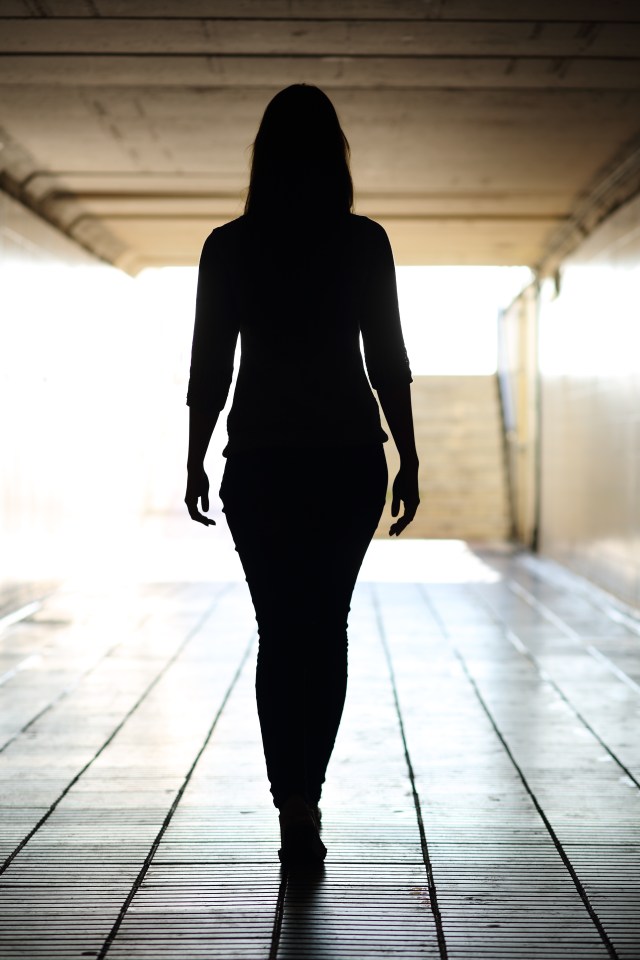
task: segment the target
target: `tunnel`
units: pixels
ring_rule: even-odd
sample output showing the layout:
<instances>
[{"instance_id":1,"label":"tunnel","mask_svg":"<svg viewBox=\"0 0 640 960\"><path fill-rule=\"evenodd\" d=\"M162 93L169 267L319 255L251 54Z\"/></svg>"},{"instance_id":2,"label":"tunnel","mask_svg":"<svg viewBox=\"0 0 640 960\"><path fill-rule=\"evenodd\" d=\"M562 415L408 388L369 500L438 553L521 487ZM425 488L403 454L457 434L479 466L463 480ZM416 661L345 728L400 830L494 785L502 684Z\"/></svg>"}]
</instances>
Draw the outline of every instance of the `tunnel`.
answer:
<instances>
[{"instance_id":1,"label":"tunnel","mask_svg":"<svg viewBox=\"0 0 640 960\"><path fill-rule=\"evenodd\" d=\"M0 0L0 705L0 957L4 960L247 958L290 960L459 960L636 960L640 955L640 332L640 6L629 0ZM254 692L258 639L251 595L218 495L232 388L208 449L212 529L193 523L184 507L188 428L187 390L199 261L208 235L244 217L254 138L266 106L277 91L302 82L329 95L349 142L357 215L380 223L390 240L409 360L421 506L400 538L390 538L393 479L401 465L392 437L384 446L390 480L383 514L361 568L350 609L347 700L321 800L326 861L313 870L278 862L278 814L269 794ZM313 502L285 533L313 548ZM297 623L300 644L319 630L312 610Z\"/></svg>"}]
</instances>

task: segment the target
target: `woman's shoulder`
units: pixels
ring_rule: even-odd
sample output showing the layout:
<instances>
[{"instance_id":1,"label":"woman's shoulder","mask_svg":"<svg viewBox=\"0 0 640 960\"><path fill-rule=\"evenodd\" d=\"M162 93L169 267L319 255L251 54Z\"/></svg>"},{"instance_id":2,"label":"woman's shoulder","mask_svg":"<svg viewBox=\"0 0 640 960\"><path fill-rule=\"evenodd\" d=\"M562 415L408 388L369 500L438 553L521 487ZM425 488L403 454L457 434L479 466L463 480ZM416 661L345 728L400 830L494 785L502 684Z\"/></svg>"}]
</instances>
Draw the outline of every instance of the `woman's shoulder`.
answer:
<instances>
[{"instance_id":1,"label":"woman's shoulder","mask_svg":"<svg viewBox=\"0 0 640 960\"><path fill-rule=\"evenodd\" d=\"M383 226L377 221L363 215L352 214L349 217L351 229L364 239L368 239L373 243L384 241L388 241L387 233Z\"/></svg>"},{"instance_id":2,"label":"woman's shoulder","mask_svg":"<svg viewBox=\"0 0 640 960\"><path fill-rule=\"evenodd\" d=\"M362 231L376 232L385 229L378 222L366 216L353 213L350 213L348 218L354 229L358 229Z\"/></svg>"},{"instance_id":3,"label":"woman's shoulder","mask_svg":"<svg viewBox=\"0 0 640 960\"><path fill-rule=\"evenodd\" d=\"M389 239L385 228L377 221L362 215L351 214L350 218L352 235L363 255L367 257L375 256L384 260L388 257L391 248Z\"/></svg>"},{"instance_id":4,"label":"woman's shoulder","mask_svg":"<svg viewBox=\"0 0 640 960\"><path fill-rule=\"evenodd\" d=\"M225 268L237 261L237 255L241 253L244 236L246 232L245 217L241 216L235 219L214 228L204 241L200 258L200 264L206 266L210 269L214 269L216 264L224 264Z\"/></svg>"},{"instance_id":5,"label":"woman's shoulder","mask_svg":"<svg viewBox=\"0 0 640 960\"><path fill-rule=\"evenodd\" d=\"M205 240L205 246L225 247L227 245L232 244L242 237L246 231L246 216L242 215L215 228L214 228Z\"/></svg>"},{"instance_id":6,"label":"woman's shoulder","mask_svg":"<svg viewBox=\"0 0 640 960\"><path fill-rule=\"evenodd\" d=\"M281 240L281 235L289 235L293 230L285 224L252 222L252 218L244 214L234 219L214 228L205 240L202 254L221 256L235 252L250 240L253 235L260 236L265 231L273 241ZM313 220L308 222L296 222L296 228L294 232L299 239L307 230L314 236L326 231L333 232L337 227L339 232L345 232L362 247L378 249L389 244L386 231L380 223L364 215L350 213L338 222Z\"/></svg>"}]
</instances>

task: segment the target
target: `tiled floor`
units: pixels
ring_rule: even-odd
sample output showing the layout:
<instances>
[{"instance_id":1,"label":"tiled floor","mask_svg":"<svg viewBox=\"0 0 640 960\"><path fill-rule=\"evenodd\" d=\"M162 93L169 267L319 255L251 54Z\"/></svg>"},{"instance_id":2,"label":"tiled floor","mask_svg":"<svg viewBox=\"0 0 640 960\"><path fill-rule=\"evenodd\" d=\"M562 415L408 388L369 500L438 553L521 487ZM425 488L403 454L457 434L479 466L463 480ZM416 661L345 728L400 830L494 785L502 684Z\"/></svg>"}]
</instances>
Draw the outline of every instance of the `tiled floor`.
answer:
<instances>
[{"instance_id":1,"label":"tiled floor","mask_svg":"<svg viewBox=\"0 0 640 960\"><path fill-rule=\"evenodd\" d=\"M317 874L285 874L277 861L277 817L268 795L253 696L256 643L252 613L244 583L163 582L61 589L24 610L24 619L0 621L0 844L0 958L17 958L212 958L372 960L376 958L630 958L640 958L640 624L599 592L544 560L503 550L475 554L447 544L374 544L352 607L348 702L323 801L327 865Z\"/></svg>"}]
</instances>

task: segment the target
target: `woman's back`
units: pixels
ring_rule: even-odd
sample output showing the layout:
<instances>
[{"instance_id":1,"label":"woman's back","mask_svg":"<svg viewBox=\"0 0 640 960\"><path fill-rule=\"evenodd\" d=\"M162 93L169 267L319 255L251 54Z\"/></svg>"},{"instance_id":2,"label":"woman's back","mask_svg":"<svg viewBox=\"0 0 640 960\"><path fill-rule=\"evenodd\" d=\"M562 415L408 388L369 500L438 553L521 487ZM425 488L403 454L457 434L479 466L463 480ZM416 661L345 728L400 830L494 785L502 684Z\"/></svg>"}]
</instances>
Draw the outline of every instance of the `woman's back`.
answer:
<instances>
[{"instance_id":1,"label":"woman's back","mask_svg":"<svg viewBox=\"0 0 640 960\"><path fill-rule=\"evenodd\" d=\"M379 225L364 217L349 214L322 218L287 217L274 222L246 215L214 231L206 242L201 263L190 396L207 394L207 379L218 404L228 389L237 335L241 337L241 360L233 406L228 420L229 452L271 445L296 446L373 442L386 438L364 369L359 342L362 333L369 376L375 388L382 382L409 382L410 374L399 321L393 262L386 234Z\"/></svg>"}]
</instances>

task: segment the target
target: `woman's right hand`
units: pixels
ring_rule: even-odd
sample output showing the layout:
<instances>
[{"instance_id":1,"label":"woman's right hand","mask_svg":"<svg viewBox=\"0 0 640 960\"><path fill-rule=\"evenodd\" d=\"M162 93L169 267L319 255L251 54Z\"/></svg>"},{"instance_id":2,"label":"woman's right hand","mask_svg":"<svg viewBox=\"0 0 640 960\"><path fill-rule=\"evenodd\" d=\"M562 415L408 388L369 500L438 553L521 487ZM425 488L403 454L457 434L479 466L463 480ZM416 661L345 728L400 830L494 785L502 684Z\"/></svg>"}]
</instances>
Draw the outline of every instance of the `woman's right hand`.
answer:
<instances>
[{"instance_id":1,"label":"woman's right hand","mask_svg":"<svg viewBox=\"0 0 640 960\"><path fill-rule=\"evenodd\" d=\"M201 513L198 507L198 500L202 500L202 510L206 513L209 509L209 481L203 466L195 468L189 468L188 472L187 487L185 497L185 502L190 516L194 521L199 522L205 525L215 525L215 521Z\"/></svg>"},{"instance_id":2,"label":"woman's right hand","mask_svg":"<svg viewBox=\"0 0 640 960\"><path fill-rule=\"evenodd\" d=\"M394 517L398 516L401 502L404 504L404 511L397 521L390 526L389 535L398 536L413 520L420 502L418 482L418 461L410 465L401 465L393 483L391 512Z\"/></svg>"}]
</instances>

